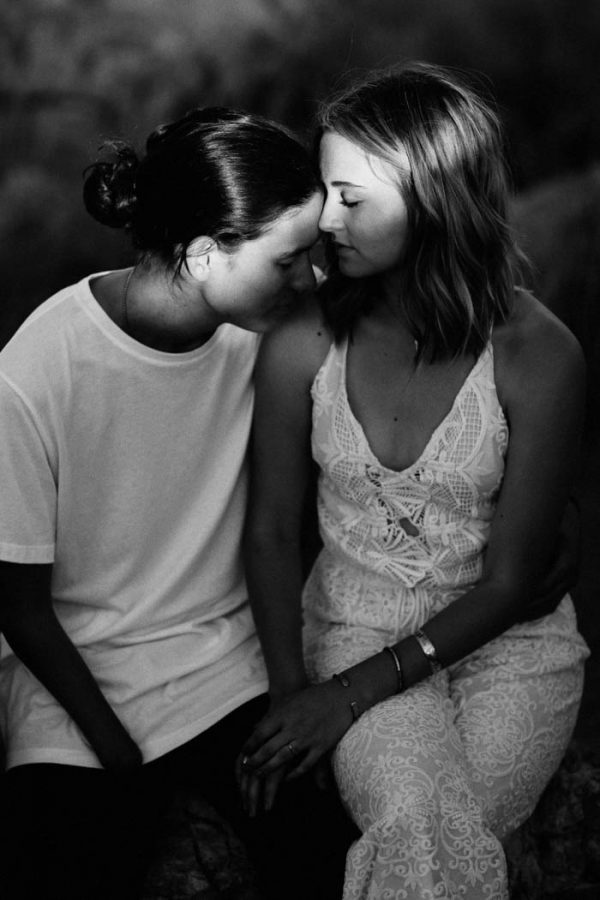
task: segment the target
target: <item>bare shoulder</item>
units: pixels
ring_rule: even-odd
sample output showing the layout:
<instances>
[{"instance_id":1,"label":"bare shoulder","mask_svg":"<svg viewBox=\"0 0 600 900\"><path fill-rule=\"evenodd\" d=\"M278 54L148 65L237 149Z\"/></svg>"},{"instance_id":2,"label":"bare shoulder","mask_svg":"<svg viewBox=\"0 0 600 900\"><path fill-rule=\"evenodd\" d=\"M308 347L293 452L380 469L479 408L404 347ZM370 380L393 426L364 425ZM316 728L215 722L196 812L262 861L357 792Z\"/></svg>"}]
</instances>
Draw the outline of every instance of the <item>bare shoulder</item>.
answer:
<instances>
[{"instance_id":1,"label":"bare shoulder","mask_svg":"<svg viewBox=\"0 0 600 900\"><path fill-rule=\"evenodd\" d=\"M303 382L312 383L330 348L333 338L330 330L324 321L317 298L310 296L303 304L263 338L259 359L259 366L268 368L270 376L301 378Z\"/></svg>"},{"instance_id":2,"label":"bare shoulder","mask_svg":"<svg viewBox=\"0 0 600 900\"><path fill-rule=\"evenodd\" d=\"M552 393L562 387L582 391L585 378L585 363L580 345L570 330L549 310L529 292L517 288L511 315L505 323L495 328L493 339L496 383L500 400L503 406L523 396L525 386L531 394Z\"/></svg>"}]
</instances>

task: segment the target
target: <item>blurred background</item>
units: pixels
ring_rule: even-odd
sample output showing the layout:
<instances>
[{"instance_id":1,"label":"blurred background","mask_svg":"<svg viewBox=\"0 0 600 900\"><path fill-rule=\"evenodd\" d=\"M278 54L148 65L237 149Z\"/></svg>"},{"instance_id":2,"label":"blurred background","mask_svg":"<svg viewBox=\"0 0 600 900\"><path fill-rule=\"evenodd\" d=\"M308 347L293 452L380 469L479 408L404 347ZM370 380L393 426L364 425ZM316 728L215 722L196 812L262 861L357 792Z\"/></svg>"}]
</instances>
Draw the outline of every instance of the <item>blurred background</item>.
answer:
<instances>
[{"instance_id":1,"label":"blurred background","mask_svg":"<svg viewBox=\"0 0 600 900\"><path fill-rule=\"evenodd\" d=\"M121 233L100 227L85 214L81 200L82 172L105 137L123 136L140 145L150 130L194 105L229 104L265 114L307 135L317 101L338 84L342 75L412 57L476 71L497 98L510 142L515 189L514 222L534 265L533 287L579 337L589 363L590 383L585 447L577 486L583 525L583 565L577 600L582 630L592 646L600 642L600 367L600 3L596 0L17 0L0 0L0 264L1 268L0 347L36 305L56 290L89 272L128 264L133 257Z\"/></svg>"}]
</instances>

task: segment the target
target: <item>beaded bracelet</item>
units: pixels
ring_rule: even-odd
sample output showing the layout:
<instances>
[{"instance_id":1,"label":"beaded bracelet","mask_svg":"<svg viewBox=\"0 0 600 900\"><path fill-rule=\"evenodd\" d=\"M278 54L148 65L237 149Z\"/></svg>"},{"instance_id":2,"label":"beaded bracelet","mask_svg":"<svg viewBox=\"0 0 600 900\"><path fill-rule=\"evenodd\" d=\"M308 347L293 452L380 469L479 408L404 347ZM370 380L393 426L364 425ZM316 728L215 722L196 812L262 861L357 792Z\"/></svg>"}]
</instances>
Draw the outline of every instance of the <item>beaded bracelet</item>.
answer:
<instances>
[{"instance_id":1,"label":"beaded bracelet","mask_svg":"<svg viewBox=\"0 0 600 900\"><path fill-rule=\"evenodd\" d=\"M443 667L437 655L437 652L435 646L423 631L422 629L418 629L413 635L419 644L430 665L431 673L434 674L442 670Z\"/></svg>"},{"instance_id":2,"label":"beaded bracelet","mask_svg":"<svg viewBox=\"0 0 600 900\"><path fill-rule=\"evenodd\" d=\"M392 659L396 670L397 688L397 693L401 693L404 687L402 671L399 658L393 647L389 646L385 646L382 652L388 653Z\"/></svg>"},{"instance_id":3,"label":"beaded bracelet","mask_svg":"<svg viewBox=\"0 0 600 900\"><path fill-rule=\"evenodd\" d=\"M336 680L345 688L350 688L350 682L346 675L342 673L336 673L331 677ZM354 700L350 700L349 704L352 714L354 722L360 717L360 713L357 702Z\"/></svg>"}]
</instances>

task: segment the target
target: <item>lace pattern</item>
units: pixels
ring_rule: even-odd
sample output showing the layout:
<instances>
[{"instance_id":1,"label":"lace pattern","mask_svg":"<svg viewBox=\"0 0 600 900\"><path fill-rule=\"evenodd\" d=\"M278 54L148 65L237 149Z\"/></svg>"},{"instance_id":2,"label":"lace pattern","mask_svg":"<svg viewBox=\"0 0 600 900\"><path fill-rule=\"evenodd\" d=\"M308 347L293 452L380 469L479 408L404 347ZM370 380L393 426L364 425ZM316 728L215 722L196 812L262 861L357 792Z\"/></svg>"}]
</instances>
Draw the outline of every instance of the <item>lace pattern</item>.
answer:
<instances>
[{"instance_id":1,"label":"lace pattern","mask_svg":"<svg viewBox=\"0 0 600 900\"><path fill-rule=\"evenodd\" d=\"M412 588L417 584L467 586L480 576L481 552L485 545L504 468L504 458L508 443L508 427L494 389L492 346L488 345L465 380L450 410L431 437L417 462L399 473L386 468L374 457L365 435L348 402L345 380L347 344L339 349L334 346L313 384L313 455L321 469L319 508L324 542L354 562L391 577Z\"/></svg>"},{"instance_id":2,"label":"lace pattern","mask_svg":"<svg viewBox=\"0 0 600 900\"><path fill-rule=\"evenodd\" d=\"M334 752L334 770L343 801L363 833L348 854L344 900L387 898L507 898L507 882L501 841L529 815L560 760L573 730L581 694L586 645L577 633L572 604L567 597L552 616L512 629L455 666L368 710L348 731ZM446 417L436 428L416 463L398 473L379 463L348 403L345 380L347 343L331 349L313 384L313 454L320 467L319 518L324 547L305 586L305 653L310 676L318 681L354 664L413 631L471 587L481 576L482 559L504 471L509 430L495 390L493 349L488 345L467 377Z\"/></svg>"}]
</instances>

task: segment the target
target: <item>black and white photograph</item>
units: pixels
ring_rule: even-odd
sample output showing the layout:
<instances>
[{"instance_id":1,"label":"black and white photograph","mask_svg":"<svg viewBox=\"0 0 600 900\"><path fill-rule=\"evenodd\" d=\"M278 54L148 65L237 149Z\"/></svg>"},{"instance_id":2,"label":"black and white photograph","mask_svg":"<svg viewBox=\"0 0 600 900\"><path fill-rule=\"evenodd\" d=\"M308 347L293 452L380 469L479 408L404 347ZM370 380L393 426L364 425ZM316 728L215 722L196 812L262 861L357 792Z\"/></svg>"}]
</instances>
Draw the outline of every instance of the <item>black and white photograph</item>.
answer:
<instances>
[{"instance_id":1,"label":"black and white photograph","mask_svg":"<svg viewBox=\"0 0 600 900\"><path fill-rule=\"evenodd\" d=\"M598 900L600 892L600 4L594 0L0 0L0 899L9 900Z\"/></svg>"}]
</instances>

